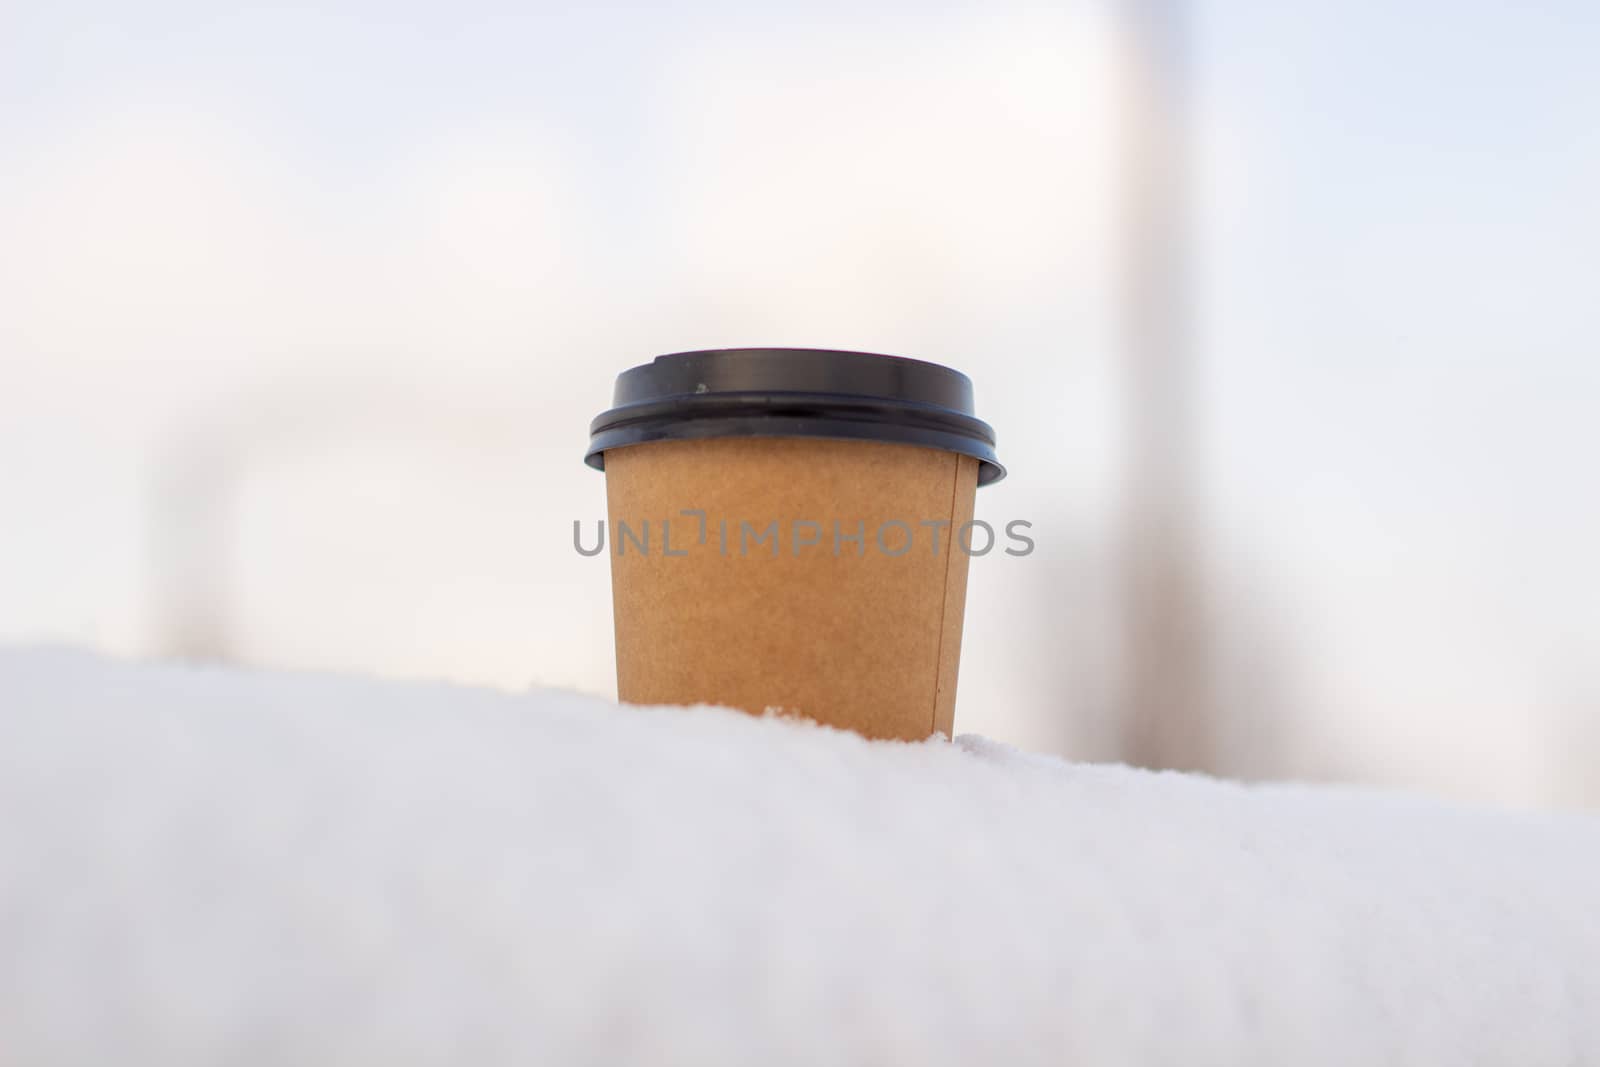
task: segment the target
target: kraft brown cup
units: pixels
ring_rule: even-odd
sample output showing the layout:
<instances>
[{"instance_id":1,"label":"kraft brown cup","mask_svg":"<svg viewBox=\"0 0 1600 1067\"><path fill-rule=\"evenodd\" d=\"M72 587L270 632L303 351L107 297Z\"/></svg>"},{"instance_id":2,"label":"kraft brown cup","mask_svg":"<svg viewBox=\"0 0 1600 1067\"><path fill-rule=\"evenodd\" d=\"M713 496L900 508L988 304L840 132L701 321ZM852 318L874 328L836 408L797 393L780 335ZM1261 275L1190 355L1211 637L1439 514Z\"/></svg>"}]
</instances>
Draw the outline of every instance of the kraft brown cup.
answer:
<instances>
[{"instance_id":1,"label":"kraft brown cup","mask_svg":"<svg viewBox=\"0 0 1600 1067\"><path fill-rule=\"evenodd\" d=\"M952 732L969 559L962 547L961 528L971 521L982 463L970 454L911 443L808 436L770 436L744 432L698 439L654 439L604 449L619 699L635 704L715 704L760 714L795 715L873 738L915 740Z\"/></svg>"},{"instance_id":2,"label":"kraft brown cup","mask_svg":"<svg viewBox=\"0 0 1600 1067\"><path fill-rule=\"evenodd\" d=\"M969 556L951 541L973 514L978 462L970 457L911 445L797 438L725 438L640 444L608 451L606 469L619 699L636 704L719 704L752 712L796 715L875 738L920 739L952 729ZM632 538L618 542L619 523L638 533L647 520L655 539L644 552ZM705 544L699 542L700 519L680 514L687 506L706 512ZM927 521L945 521L936 555ZM754 539L777 521L771 547Z\"/></svg>"}]
</instances>

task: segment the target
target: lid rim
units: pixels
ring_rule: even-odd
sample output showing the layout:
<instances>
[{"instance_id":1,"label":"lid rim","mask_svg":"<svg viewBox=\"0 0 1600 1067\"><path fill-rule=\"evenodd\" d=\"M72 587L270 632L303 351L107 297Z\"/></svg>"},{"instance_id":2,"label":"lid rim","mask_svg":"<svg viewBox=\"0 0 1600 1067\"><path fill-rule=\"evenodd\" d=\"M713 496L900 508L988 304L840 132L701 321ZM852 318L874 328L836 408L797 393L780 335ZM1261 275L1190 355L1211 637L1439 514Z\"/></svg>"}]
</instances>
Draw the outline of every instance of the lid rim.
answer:
<instances>
[{"instance_id":1,"label":"lid rim","mask_svg":"<svg viewBox=\"0 0 1600 1067\"><path fill-rule=\"evenodd\" d=\"M997 442L992 427L973 415L913 400L896 400L843 394L791 392L732 392L666 396L614 407L594 418L589 429L593 435L641 422L662 419L690 421L736 415L766 415L805 418L843 417L859 421L925 425L970 437L991 446Z\"/></svg>"},{"instance_id":2,"label":"lid rim","mask_svg":"<svg viewBox=\"0 0 1600 1067\"><path fill-rule=\"evenodd\" d=\"M602 430L593 436L584 458L587 467L604 472L606 452L612 449L665 442L739 438L814 439L874 443L923 447L970 457L979 462L979 487L1001 481L1007 473L989 444L968 436L905 424L785 416L733 415L684 421L653 420Z\"/></svg>"}]
</instances>

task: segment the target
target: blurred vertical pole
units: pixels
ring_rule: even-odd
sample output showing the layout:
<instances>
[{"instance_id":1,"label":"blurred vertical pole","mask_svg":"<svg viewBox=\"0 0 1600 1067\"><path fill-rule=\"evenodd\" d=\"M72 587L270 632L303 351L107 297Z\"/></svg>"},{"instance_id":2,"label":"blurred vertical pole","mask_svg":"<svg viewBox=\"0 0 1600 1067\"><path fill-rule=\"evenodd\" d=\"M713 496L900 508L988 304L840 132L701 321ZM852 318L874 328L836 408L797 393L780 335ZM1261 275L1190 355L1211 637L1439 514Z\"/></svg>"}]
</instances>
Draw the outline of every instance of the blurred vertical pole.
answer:
<instances>
[{"instance_id":1,"label":"blurred vertical pole","mask_svg":"<svg viewBox=\"0 0 1600 1067\"><path fill-rule=\"evenodd\" d=\"M170 453L158 472L151 541L158 655L187 660L225 662L233 658L228 624L228 552L231 547L229 506L234 475L232 442L198 435Z\"/></svg>"},{"instance_id":2,"label":"blurred vertical pole","mask_svg":"<svg viewBox=\"0 0 1600 1067\"><path fill-rule=\"evenodd\" d=\"M1187 40L1182 0L1119 0L1122 48L1120 193L1122 198L1120 308L1125 383L1121 601L1123 620L1119 724L1121 758L1138 766L1201 770L1214 768L1216 756L1200 598L1191 464L1193 355L1189 338L1186 97Z\"/></svg>"}]
</instances>

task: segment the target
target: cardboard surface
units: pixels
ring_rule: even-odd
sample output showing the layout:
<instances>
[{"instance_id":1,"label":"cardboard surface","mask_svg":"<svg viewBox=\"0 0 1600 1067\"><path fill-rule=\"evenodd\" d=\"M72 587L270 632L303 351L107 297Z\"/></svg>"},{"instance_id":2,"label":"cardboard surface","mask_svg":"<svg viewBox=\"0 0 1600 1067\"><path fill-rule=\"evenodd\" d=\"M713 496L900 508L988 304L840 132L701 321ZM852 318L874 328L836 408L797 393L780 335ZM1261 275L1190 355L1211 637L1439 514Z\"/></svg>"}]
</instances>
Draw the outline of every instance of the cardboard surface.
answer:
<instances>
[{"instance_id":1,"label":"cardboard surface","mask_svg":"<svg viewBox=\"0 0 1600 1067\"><path fill-rule=\"evenodd\" d=\"M973 513L978 461L954 453L898 444L789 438L729 438L642 444L607 451L606 472L620 699L631 703L721 704L760 714L774 709L879 738L917 739L952 730L968 564L956 536Z\"/></svg>"}]
</instances>

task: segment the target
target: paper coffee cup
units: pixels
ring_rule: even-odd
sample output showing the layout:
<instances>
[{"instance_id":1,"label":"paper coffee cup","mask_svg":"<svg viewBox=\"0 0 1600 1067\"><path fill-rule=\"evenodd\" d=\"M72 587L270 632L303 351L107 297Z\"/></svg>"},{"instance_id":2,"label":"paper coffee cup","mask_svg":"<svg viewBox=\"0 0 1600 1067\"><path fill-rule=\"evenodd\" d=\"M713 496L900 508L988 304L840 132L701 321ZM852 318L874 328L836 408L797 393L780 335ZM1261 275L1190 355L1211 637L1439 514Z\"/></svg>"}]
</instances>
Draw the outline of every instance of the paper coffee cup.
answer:
<instances>
[{"instance_id":1,"label":"paper coffee cup","mask_svg":"<svg viewBox=\"0 0 1600 1067\"><path fill-rule=\"evenodd\" d=\"M865 353L785 349L737 349L666 355L618 376L614 407L593 421L588 463L606 472L619 699L634 704L721 704L754 713L793 714L876 738L918 739L952 732L975 489L1002 477L990 428L972 415L972 387L963 374L933 364Z\"/></svg>"}]
</instances>

